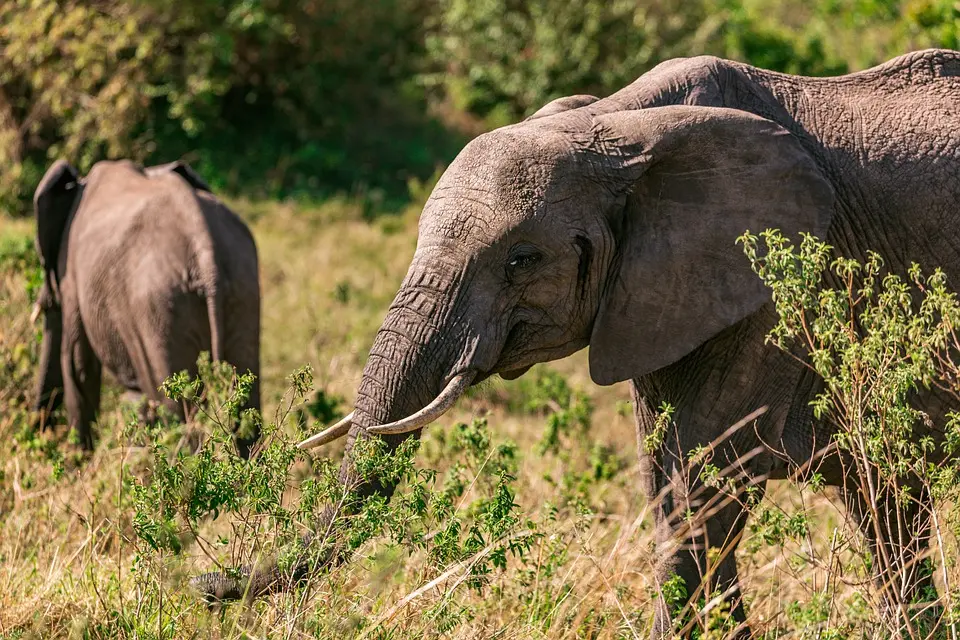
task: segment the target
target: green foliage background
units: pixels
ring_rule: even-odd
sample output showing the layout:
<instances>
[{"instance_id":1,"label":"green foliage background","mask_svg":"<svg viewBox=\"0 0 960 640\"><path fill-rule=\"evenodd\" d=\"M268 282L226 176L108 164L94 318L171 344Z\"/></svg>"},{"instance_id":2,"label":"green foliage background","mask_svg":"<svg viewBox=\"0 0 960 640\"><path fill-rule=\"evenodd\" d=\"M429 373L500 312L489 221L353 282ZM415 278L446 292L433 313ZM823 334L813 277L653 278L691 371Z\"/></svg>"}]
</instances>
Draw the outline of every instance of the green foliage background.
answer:
<instances>
[{"instance_id":1,"label":"green foliage background","mask_svg":"<svg viewBox=\"0 0 960 640\"><path fill-rule=\"evenodd\" d=\"M781 71L813 75L836 74L872 65L909 50L934 46L960 48L960 2L953 0L377 0L202 0L186 3L169 0L6 0L0 20L0 208L12 214L24 214L32 191L51 158L66 157L85 170L98 159L128 156L149 163L184 156L219 190L254 196L321 198L337 191L358 194L379 204L405 201L411 180L425 180L452 158L468 136L519 119L553 98L574 93L610 94L666 58L710 53Z\"/></svg>"}]
</instances>

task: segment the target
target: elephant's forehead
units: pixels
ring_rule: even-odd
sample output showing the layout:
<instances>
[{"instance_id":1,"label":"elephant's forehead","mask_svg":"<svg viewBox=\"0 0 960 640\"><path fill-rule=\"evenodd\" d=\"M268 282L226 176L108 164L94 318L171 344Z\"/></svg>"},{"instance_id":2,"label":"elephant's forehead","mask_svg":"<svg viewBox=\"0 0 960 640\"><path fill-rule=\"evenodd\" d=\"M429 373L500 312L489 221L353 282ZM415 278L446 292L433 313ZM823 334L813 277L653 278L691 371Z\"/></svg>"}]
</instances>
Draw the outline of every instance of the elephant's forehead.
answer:
<instances>
[{"instance_id":1,"label":"elephant's forehead","mask_svg":"<svg viewBox=\"0 0 960 640\"><path fill-rule=\"evenodd\" d=\"M453 240L474 239L481 242L489 243L535 214L538 209L542 209L542 199L518 189L507 198L491 198L488 191L468 188L458 188L456 192L431 200L425 208L421 217L420 228L421 235L430 234L442 239Z\"/></svg>"},{"instance_id":2,"label":"elephant's forehead","mask_svg":"<svg viewBox=\"0 0 960 640\"><path fill-rule=\"evenodd\" d=\"M446 240L464 240L469 238L488 243L525 221L542 213L549 194L557 190L559 157L546 153L542 146L532 144L515 136L499 136L487 138L481 136L466 147L442 176L423 211L420 227L421 235L430 234Z\"/></svg>"}]
</instances>

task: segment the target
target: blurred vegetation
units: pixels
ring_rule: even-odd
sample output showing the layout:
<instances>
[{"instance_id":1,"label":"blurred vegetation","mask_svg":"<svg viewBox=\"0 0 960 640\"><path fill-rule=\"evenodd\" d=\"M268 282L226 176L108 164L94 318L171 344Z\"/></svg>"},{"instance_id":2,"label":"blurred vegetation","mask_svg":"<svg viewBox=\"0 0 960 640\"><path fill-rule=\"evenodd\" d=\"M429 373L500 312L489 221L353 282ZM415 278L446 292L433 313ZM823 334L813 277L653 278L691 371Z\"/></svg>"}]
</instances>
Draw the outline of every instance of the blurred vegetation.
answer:
<instances>
[{"instance_id":1,"label":"blurred vegetation","mask_svg":"<svg viewBox=\"0 0 960 640\"><path fill-rule=\"evenodd\" d=\"M423 60L422 25L433 7L428 0L384 0L360 4L348 0L191 2L160 0L122 1L16 0L0 13L0 155L5 168L0 183L7 205L29 196L51 157L66 156L84 170L99 158L125 156L155 162L183 155L217 188L277 197L296 192L323 194L325 189L370 185L405 188L407 172L432 174L436 159L450 156L457 146L445 131L424 118L425 104L414 80Z\"/></svg>"},{"instance_id":2,"label":"blurred vegetation","mask_svg":"<svg viewBox=\"0 0 960 640\"><path fill-rule=\"evenodd\" d=\"M0 209L22 214L43 171L53 157L67 157L85 171L97 159L124 156L150 163L184 156L219 190L246 195L319 199L332 193L356 194L378 206L405 201L410 182L420 185L451 159L469 135L521 118L553 98L574 93L610 94L664 59L707 53L746 61L771 69L811 75L834 74L867 67L909 50L933 46L960 48L960 4L955 0L381 0L361 4L348 0L236 0L183 3L170 0L7 0L0 21Z\"/></svg>"}]
</instances>

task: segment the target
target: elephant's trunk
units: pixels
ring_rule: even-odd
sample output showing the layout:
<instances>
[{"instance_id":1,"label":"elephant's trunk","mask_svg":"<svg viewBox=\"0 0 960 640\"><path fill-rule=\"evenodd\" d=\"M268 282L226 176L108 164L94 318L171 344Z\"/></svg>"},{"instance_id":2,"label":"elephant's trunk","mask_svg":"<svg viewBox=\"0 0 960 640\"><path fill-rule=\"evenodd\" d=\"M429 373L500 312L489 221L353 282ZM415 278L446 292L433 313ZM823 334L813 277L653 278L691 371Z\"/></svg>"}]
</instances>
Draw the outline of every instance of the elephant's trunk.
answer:
<instances>
[{"instance_id":1,"label":"elephant's trunk","mask_svg":"<svg viewBox=\"0 0 960 640\"><path fill-rule=\"evenodd\" d=\"M470 363L469 345L475 344L459 324L455 312L460 270L432 263L431 269L417 268L425 262L415 260L377 336L367 361L359 388L339 480L354 498L345 514L328 505L317 520L316 536L336 535L336 519L356 510L369 498L375 495L391 496L396 485L381 477L361 477L356 469L351 451L359 438L381 437L392 451L408 437L419 437L420 427L403 433L374 436L364 431L368 427L386 424L414 415L437 398L456 367ZM209 601L257 597L269 591L280 590L307 576L314 570L344 557L346 552L335 543L318 559L312 551L315 535L310 533L302 539L302 559L288 573L281 572L273 560L257 568L244 568L240 580L216 572L194 578L193 583Z\"/></svg>"},{"instance_id":2,"label":"elephant's trunk","mask_svg":"<svg viewBox=\"0 0 960 640\"><path fill-rule=\"evenodd\" d=\"M466 361L467 342L466 333L457 321L456 309L460 270L452 265L432 264L424 266L427 260L415 260L406 279L396 297L371 349L358 390L352 426L348 434L347 451L341 469L341 480L348 486L357 486L355 493L364 498L374 494L390 495L394 487L383 484L379 478L358 478L350 453L358 438L372 437L365 429L407 419L435 402L453 373L463 373L452 369ZM419 437L420 428L414 427L399 433L378 433L392 451L409 436Z\"/></svg>"}]
</instances>

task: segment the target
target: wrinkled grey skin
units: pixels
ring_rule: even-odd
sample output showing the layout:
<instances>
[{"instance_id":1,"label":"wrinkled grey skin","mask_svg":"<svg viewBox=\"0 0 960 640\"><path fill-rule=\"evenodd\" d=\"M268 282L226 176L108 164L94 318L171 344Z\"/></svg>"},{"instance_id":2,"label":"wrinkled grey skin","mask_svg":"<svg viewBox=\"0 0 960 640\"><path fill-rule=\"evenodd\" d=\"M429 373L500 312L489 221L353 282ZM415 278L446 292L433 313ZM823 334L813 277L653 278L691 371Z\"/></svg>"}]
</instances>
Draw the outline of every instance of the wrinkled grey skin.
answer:
<instances>
[{"instance_id":1,"label":"wrinkled grey skin","mask_svg":"<svg viewBox=\"0 0 960 640\"><path fill-rule=\"evenodd\" d=\"M763 489L766 477L779 478L807 462L830 441L830 426L815 424L808 404L818 383L803 365L763 341L776 318L769 295L734 241L742 232L777 228L794 238L803 230L827 239L843 256L862 257L869 248L879 250L892 268L902 273L911 260L960 275L960 52L930 50L902 56L874 69L838 78L816 79L779 74L708 56L667 61L605 100L576 95L550 104L523 122L478 137L464 149L442 177L421 215L417 249L408 272L376 338L359 387L349 445L365 435L363 428L400 419L427 405L454 375L468 370L514 378L536 363L561 358L589 345L590 376L602 386L631 379L640 441L652 427L656 408L665 400L674 405L676 427L652 456L641 452L642 490L651 500L664 493L656 508L659 581L676 571L693 594L699 583L705 547L737 543L746 515L737 503L721 508L685 547L669 547L684 510L711 499L711 491L684 482L681 467L691 449L707 444L752 411L768 406L767 413L719 445L712 462L720 467L760 448L739 467ZM252 572L246 582L211 574L195 581L211 597L255 596L308 573L305 563L286 577L272 566ZM720 562L708 591L725 590L735 600L734 615L743 619L732 552ZM391 493L393 487L359 480L347 455L340 476L363 496ZM828 459L819 470L829 483L843 487L846 480L836 459ZM936 422L946 409L942 399L926 395L919 399ZM654 635L669 631L669 613L660 602ZM922 548L927 531L919 531L912 553ZM405 436L386 437L395 446Z\"/></svg>"},{"instance_id":2,"label":"wrinkled grey skin","mask_svg":"<svg viewBox=\"0 0 960 640\"><path fill-rule=\"evenodd\" d=\"M34 195L38 234L36 240L46 278L37 304L45 317L36 406L41 415L41 428L48 428L50 412L65 402L69 423L77 430L83 447L93 449L92 426L99 408L102 367L106 368L122 386L183 415L183 406L164 398L158 388L168 375L184 370L195 373L197 357L203 351L259 376L260 301L257 252L253 238L245 224L213 195L203 180L188 165L178 162L144 169L128 161L99 162L83 180L72 166L61 159L48 169ZM258 434L253 433L237 440L240 453L246 457ZM248 405L259 409L259 386L255 383Z\"/></svg>"}]
</instances>

